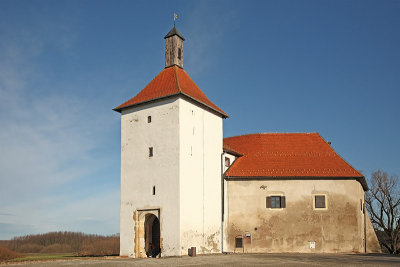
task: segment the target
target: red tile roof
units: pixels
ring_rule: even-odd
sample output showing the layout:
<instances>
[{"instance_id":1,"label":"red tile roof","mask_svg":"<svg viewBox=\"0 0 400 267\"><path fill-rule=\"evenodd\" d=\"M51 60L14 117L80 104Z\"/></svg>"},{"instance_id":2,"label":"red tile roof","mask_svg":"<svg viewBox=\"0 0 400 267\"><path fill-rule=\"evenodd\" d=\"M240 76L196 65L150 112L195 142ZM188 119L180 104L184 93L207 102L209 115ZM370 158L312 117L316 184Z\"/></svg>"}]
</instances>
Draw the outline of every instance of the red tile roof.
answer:
<instances>
[{"instance_id":1,"label":"red tile roof","mask_svg":"<svg viewBox=\"0 0 400 267\"><path fill-rule=\"evenodd\" d=\"M259 134L253 134L224 138L224 149L228 150L232 150L244 156L238 158L226 172L224 177L313 177L326 178L330 177L341 178L358 178L364 188L367 188L363 175L357 171L337 154L327 142L317 133L263 133Z\"/></svg>"},{"instance_id":2,"label":"red tile roof","mask_svg":"<svg viewBox=\"0 0 400 267\"><path fill-rule=\"evenodd\" d=\"M220 114L225 118L229 116L209 100L201 90L193 81L186 72L186 71L176 66L172 66L167 68L166 68L160 73L142 90L134 97L114 109L116 111L121 112L122 109L143 103L176 95L183 95L215 111Z\"/></svg>"}]
</instances>

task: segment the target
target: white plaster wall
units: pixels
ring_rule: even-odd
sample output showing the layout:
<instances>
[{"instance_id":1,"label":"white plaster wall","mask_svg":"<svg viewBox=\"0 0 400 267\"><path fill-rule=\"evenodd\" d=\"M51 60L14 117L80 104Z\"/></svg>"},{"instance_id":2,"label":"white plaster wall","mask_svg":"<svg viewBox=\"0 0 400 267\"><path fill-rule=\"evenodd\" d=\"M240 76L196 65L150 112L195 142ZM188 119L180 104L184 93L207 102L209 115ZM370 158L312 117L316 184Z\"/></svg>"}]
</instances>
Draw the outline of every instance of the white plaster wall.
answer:
<instances>
[{"instance_id":1,"label":"white plaster wall","mask_svg":"<svg viewBox=\"0 0 400 267\"><path fill-rule=\"evenodd\" d=\"M121 190L120 223L120 255L134 257L135 238L133 214L136 210L147 209L160 209L160 215L162 256L179 255L180 240L179 235L180 224L179 217L179 151L179 100L177 97L123 110L121 116ZM149 157L149 147L153 147L155 156ZM156 185L156 194L152 195L152 187ZM152 119L151 123L146 122L149 115Z\"/></svg>"},{"instance_id":2,"label":"white plaster wall","mask_svg":"<svg viewBox=\"0 0 400 267\"><path fill-rule=\"evenodd\" d=\"M229 241L227 237L228 235L228 230L226 226L226 222L228 218L228 215L227 217L229 206L228 208L229 203L228 199L227 182L224 178L223 183L223 205L224 212L223 215L222 228L223 236L222 234L223 239L222 243L223 241L221 252L226 252L229 244ZM221 164L222 172L225 173L228 169L229 167L233 165L234 161L236 160L236 156L233 155L223 151L223 155L221 159ZM225 157L228 157L230 160L230 166L225 166Z\"/></svg>"},{"instance_id":3,"label":"white plaster wall","mask_svg":"<svg viewBox=\"0 0 400 267\"><path fill-rule=\"evenodd\" d=\"M222 161L222 168L224 174L228 168L233 165L234 162L236 158L234 155L224 152L223 155L221 163ZM225 159L226 157L230 159L230 165L228 166L225 165Z\"/></svg>"},{"instance_id":4,"label":"white plaster wall","mask_svg":"<svg viewBox=\"0 0 400 267\"><path fill-rule=\"evenodd\" d=\"M221 251L221 165L222 143L222 118L184 99L180 99L180 197L180 222L181 230L180 234L181 242L181 254L186 256L188 248L193 247L197 247L197 253L215 253Z\"/></svg>"}]
</instances>

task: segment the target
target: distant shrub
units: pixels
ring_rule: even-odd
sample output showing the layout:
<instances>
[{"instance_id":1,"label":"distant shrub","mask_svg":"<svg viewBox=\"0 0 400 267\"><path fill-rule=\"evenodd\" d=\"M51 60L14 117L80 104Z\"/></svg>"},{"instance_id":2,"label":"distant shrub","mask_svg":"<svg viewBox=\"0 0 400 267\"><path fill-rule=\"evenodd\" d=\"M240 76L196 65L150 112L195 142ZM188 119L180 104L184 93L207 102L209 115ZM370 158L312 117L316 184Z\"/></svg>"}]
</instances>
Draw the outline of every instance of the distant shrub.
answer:
<instances>
[{"instance_id":1,"label":"distant shrub","mask_svg":"<svg viewBox=\"0 0 400 267\"><path fill-rule=\"evenodd\" d=\"M4 261L9 260L16 258L23 257L24 255L20 253L13 251L5 247L1 246L0 247L0 261Z\"/></svg>"}]
</instances>

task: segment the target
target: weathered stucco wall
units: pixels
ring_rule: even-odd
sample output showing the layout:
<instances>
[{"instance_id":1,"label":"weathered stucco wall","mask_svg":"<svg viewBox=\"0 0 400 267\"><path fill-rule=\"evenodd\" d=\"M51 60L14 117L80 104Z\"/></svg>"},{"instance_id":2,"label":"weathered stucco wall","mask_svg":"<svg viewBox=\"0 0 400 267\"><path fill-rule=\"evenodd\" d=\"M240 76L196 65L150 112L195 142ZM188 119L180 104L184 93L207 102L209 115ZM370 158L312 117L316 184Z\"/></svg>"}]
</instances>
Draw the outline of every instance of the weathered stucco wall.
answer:
<instances>
[{"instance_id":1,"label":"weathered stucco wall","mask_svg":"<svg viewBox=\"0 0 400 267\"><path fill-rule=\"evenodd\" d=\"M178 97L128 109L122 111L121 122L121 184L120 229L120 255L125 256L135 257L135 230L134 214L137 210L150 209L160 209L161 246L163 255L178 255L180 251L179 226L180 228L179 211L179 105ZM149 157L149 147L153 147L153 157ZM151 123L148 123L148 116L151 116ZM155 186L155 195L153 195L153 186ZM144 250L141 255L146 255Z\"/></svg>"},{"instance_id":2,"label":"weathered stucco wall","mask_svg":"<svg viewBox=\"0 0 400 267\"><path fill-rule=\"evenodd\" d=\"M187 255L189 247L197 247L197 253L216 253L221 252L221 167L220 165L222 150L222 118L194 104L183 99L180 99L180 197L181 255Z\"/></svg>"},{"instance_id":3,"label":"weathered stucco wall","mask_svg":"<svg viewBox=\"0 0 400 267\"><path fill-rule=\"evenodd\" d=\"M372 224L368 213L366 213L366 244L366 252L369 253L382 253L382 251L379 242Z\"/></svg>"},{"instance_id":4,"label":"weathered stucco wall","mask_svg":"<svg viewBox=\"0 0 400 267\"><path fill-rule=\"evenodd\" d=\"M226 182L227 200L225 207L225 232L228 243L224 251L235 251L235 237L244 233L250 233L252 238L251 243L247 245L246 251L251 252L356 252L362 253L365 251L364 244L364 214L361 208L364 200L364 193L360 184L354 180L230 180ZM266 199L267 195L284 195L286 199L286 208L278 209L266 208ZM315 194L326 194L327 209L322 210L315 210L313 204L313 198ZM315 248L310 248L310 242L315 242Z\"/></svg>"}]
</instances>

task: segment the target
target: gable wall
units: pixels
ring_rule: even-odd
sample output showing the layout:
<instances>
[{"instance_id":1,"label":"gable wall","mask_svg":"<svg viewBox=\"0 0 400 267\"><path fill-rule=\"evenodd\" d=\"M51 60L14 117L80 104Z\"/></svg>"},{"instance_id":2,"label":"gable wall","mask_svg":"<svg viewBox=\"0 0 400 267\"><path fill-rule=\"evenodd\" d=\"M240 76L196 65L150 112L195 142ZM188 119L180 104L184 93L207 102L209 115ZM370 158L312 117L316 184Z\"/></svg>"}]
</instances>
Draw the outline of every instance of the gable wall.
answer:
<instances>
[{"instance_id":1,"label":"gable wall","mask_svg":"<svg viewBox=\"0 0 400 267\"><path fill-rule=\"evenodd\" d=\"M244 233L250 233L252 237L252 245L246 247L246 252L347 252L364 252L364 216L360 206L360 200L364 201L364 192L359 182L352 180L269 180L253 180L239 181L231 180L226 182L226 190L227 194L225 208L225 235L227 242L224 252L235 252L235 237ZM272 209L266 208L266 199L267 195L284 195L286 199L286 208L280 209ZM313 210L313 194L326 194L327 204L327 210ZM310 249L310 241L315 241L315 249Z\"/></svg>"}]
</instances>

